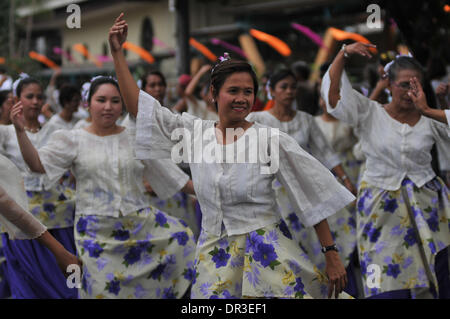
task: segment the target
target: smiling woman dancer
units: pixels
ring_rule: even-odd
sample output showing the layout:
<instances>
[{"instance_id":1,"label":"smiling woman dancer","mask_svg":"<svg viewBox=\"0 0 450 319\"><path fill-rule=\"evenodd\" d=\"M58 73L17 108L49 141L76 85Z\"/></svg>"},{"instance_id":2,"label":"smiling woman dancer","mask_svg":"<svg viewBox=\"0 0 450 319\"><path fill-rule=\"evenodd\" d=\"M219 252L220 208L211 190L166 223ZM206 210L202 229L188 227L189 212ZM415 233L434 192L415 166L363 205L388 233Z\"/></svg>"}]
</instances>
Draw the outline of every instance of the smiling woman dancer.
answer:
<instances>
[{"instance_id":1,"label":"smiling woman dancer","mask_svg":"<svg viewBox=\"0 0 450 319\"><path fill-rule=\"evenodd\" d=\"M77 181L76 194L77 194L75 222L76 226L75 237L77 250L85 267L81 294L82 298L181 298L188 289L192 278L188 274L192 273L195 243L190 229L182 225L180 221L152 207L144 193L144 188L141 181L146 169L157 172L164 171L167 165L155 161L148 167L144 167L143 163L134 159L134 136L124 127L115 124L122 111L122 100L117 82L111 78L101 77L94 80L91 85L88 98L93 123L85 128L68 131L60 130L54 133L46 146L36 151L24 133L24 125L19 104L12 109L12 118L25 161L33 171L45 173L51 182L56 182L67 169L72 169ZM172 170L165 175L175 182L157 186L165 193L174 193L184 186L178 184L181 179Z\"/></svg>"},{"instance_id":2,"label":"smiling woman dancer","mask_svg":"<svg viewBox=\"0 0 450 319\"><path fill-rule=\"evenodd\" d=\"M435 110L428 107L420 82L425 78L420 64L411 57L401 56L394 60L388 71L389 87L393 100L384 106L363 96L353 89L344 71L345 63L349 57L356 54L366 57L372 57L368 49L374 45L356 43L343 47L336 57L323 79L321 94L327 105L328 112L333 116L355 127L359 126L362 149L367 159L366 167L359 190L357 206L357 234L359 255L363 277L365 297L410 298L412 293L428 293L428 287L439 285L440 295L449 290L448 264L446 274L434 271L436 266L448 258L442 254L450 244L449 220L450 216L449 191L441 179L434 174L431 165L431 149L434 143L439 143L446 152L446 158L450 159L450 131L448 123L450 112L446 115L443 110ZM380 271L379 287L368 287L366 279L368 266L372 264L377 265Z\"/></svg>"},{"instance_id":3,"label":"smiling woman dancer","mask_svg":"<svg viewBox=\"0 0 450 319\"><path fill-rule=\"evenodd\" d=\"M288 191L299 215L306 225L315 225L322 246L332 246L333 242L326 218L353 200L354 196L338 183L330 172L311 156L302 150L295 141L286 134L281 133L273 138L279 137L279 153L274 146L271 155L274 162L279 155L279 170L275 173L261 174L261 169L269 167L261 162L236 164L211 162L190 163L195 190L203 211L202 228L196 251L196 269L192 275L194 279L191 298L268 297L306 298L311 297L322 298L334 294L337 298L346 284L346 273L338 254L334 250L326 251L328 281L322 273L314 271L314 266L304 257L275 208L275 196L270 186L276 176ZM128 27L121 13L108 34L116 71L127 109L132 115L137 116L136 151L137 158L171 158L171 150L178 140L171 140L172 132L177 128L193 134L195 125L214 132L214 134L199 136L203 145L215 145L217 150L242 145L248 154L248 146L243 135L252 130L267 132L268 128L245 120L254 101L258 86L256 76L248 62L227 60L216 65L211 74L211 85L212 95L218 107L219 122L200 120L186 113L180 115L172 113L155 99L138 88L129 70L121 47L126 40ZM228 134L224 134L227 129L240 129L241 136L236 140Z\"/></svg>"}]
</instances>

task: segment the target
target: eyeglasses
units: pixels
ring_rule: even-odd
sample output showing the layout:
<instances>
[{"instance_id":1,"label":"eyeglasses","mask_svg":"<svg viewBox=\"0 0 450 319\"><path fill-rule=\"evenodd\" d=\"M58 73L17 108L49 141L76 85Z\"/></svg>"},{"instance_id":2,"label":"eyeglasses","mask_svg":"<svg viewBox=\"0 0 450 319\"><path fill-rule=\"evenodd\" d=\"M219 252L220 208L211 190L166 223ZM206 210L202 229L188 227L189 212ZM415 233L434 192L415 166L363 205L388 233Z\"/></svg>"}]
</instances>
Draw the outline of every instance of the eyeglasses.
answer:
<instances>
[{"instance_id":1,"label":"eyeglasses","mask_svg":"<svg viewBox=\"0 0 450 319\"><path fill-rule=\"evenodd\" d=\"M411 88L410 84L409 82L405 82L395 83L394 81L393 85L403 90L410 90Z\"/></svg>"}]
</instances>

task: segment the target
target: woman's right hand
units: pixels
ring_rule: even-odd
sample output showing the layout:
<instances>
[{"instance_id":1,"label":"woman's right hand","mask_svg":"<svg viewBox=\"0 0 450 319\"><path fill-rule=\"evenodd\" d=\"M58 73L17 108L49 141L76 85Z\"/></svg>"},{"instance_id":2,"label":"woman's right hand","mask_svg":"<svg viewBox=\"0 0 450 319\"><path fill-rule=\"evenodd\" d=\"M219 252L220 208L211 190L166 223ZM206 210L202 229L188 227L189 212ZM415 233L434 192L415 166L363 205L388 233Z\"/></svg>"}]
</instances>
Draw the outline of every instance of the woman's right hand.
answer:
<instances>
[{"instance_id":1,"label":"woman's right hand","mask_svg":"<svg viewBox=\"0 0 450 319\"><path fill-rule=\"evenodd\" d=\"M117 52L121 50L124 42L126 41L127 35L128 26L125 20L122 19L125 13L121 13L116 19L114 24L111 28L109 32L109 41L111 52Z\"/></svg>"},{"instance_id":2,"label":"woman's right hand","mask_svg":"<svg viewBox=\"0 0 450 319\"><path fill-rule=\"evenodd\" d=\"M11 110L10 115L10 119L14 126L17 132L21 132L25 131L25 121L23 113L23 106L21 101L20 101L14 105Z\"/></svg>"},{"instance_id":3,"label":"woman's right hand","mask_svg":"<svg viewBox=\"0 0 450 319\"><path fill-rule=\"evenodd\" d=\"M372 58L372 54L370 52L369 48L376 48L376 45L363 43L361 42L357 42L349 45L346 45L345 50L348 55L358 54L365 57Z\"/></svg>"}]
</instances>

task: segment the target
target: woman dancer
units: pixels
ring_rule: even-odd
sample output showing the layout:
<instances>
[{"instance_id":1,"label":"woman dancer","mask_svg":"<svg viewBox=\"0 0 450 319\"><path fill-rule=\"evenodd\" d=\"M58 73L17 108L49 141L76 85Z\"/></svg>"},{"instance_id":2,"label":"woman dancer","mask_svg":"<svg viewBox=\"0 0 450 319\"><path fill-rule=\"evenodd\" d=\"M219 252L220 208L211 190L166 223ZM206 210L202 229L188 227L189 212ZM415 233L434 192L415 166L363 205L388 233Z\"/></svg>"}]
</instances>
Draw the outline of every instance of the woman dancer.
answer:
<instances>
[{"instance_id":1,"label":"woman dancer","mask_svg":"<svg viewBox=\"0 0 450 319\"><path fill-rule=\"evenodd\" d=\"M10 111L14 103L13 102L13 95L11 91L7 90L2 90L4 91L0 91L0 125L6 125L11 124L10 119Z\"/></svg>"},{"instance_id":2,"label":"woman dancer","mask_svg":"<svg viewBox=\"0 0 450 319\"><path fill-rule=\"evenodd\" d=\"M29 172L22 157L13 125L0 126L0 152L10 159L21 171L24 177L30 211L69 252L75 254L75 247L73 233L73 220L75 208L73 191L68 187L59 184L53 187L45 187L45 176ZM78 291L67 287L65 278L60 272L54 257L46 248L33 241L23 241L10 239L7 234L2 234L4 248L12 298L78 298ZM23 109L25 133L35 146L40 147L46 144L49 136L58 128L52 125L45 125L41 127L38 118L44 102L41 86L37 80L29 77L20 80L15 91Z\"/></svg>"},{"instance_id":3,"label":"woman dancer","mask_svg":"<svg viewBox=\"0 0 450 319\"><path fill-rule=\"evenodd\" d=\"M316 225L318 236L323 246L329 247L326 253L329 297L334 293L336 298L346 284L345 270L336 251L332 249L333 241L325 218L352 201L355 197L338 183L322 165L300 148L294 140L281 132L275 139L279 137L279 155L273 143L271 149L274 163L279 158L279 170L275 173L260 161L254 164L248 163L236 164L215 162L219 153L207 162L190 163L195 189L203 211L202 228L196 251L196 268L192 276L194 280L191 294L192 298L263 297L323 297L327 295L327 279L302 255L276 209L274 193L270 186L276 175L286 187L304 222L308 225ZM214 132L199 137L203 145L212 145L219 150L234 147L236 135L224 134L226 128L240 128L240 135L235 143L248 153L249 148L243 135L248 132L266 132L269 128L245 121L255 98L258 85L256 76L248 62L227 60L216 65L211 74L211 92L218 108L219 122L201 120L185 113L181 115L172 113L152 97L138 88L128 68L122 50L122 46L127 36L127 26L122 13L116 20L108 35L116 71L127 109L133 116L137 116L136 155L140 158L170 158L172 148L179 140L171 140L173 130L178 129L192 135L195 127Z\"/></svg>"},{"instance_id":4,"label":"woman dancer","mask_svg":"<svg viewBox=\"0 0 450 319\"><path fill-rule=\"evenodd\" d=\"M261 124L277 128L294 138L300 146L311 154L335 174L348 189L356 195L356 191L352 183L343 170L340 159L330 146L311 114L301 111L295 110L291 107L295 98L297 80L291 70L280 70L272 75L269 81L270 92L274 105L270 110L250 113L247 118L248 121L255 121ZM293 231L294 238L306 252L313 262L321 269L325 267L325 262L318 239L312 228L304 226L298 219L293 206L290 202L286 189L276 180L273 185L277 196L277 201L280 207L289 218L288 224ZM327 218L331 230L346 267L356 246L355 220L353 215L348 209L344 208L336 214Z\"/></svg>"},{"instance_id":5,"label":"woman dancer","mask_svg":"<svg viewBox=\"0 0 450 319\"><path fill-rule=\"evenodd\" d=\"M370 48L374 45L355 43L344 47L337 55L323 79L321 94L327 105L328 112L335 117L351 125L360 127L360 137L363 151L367 159L366 167L358 193L357 212L357 227L358 249L365 293L366 297L407 298L419 291L413 289L422 287L421 292L427 293L429 287L438 287L442 298L444 291L449 291L448 280L448 272L441 277L442 273L433 271L446 258L439 252L444 251L450 243L449 220L450 214L448 189L439 177L435 175L431 167L431 156L430 151L434 143L439 143L447 153L446 158L450 158L450 145L448 119L442 110L435 110L428 107L420 82L423 78L423 72L419 63L413 58L404 56L395 59L388 71L389 87L393 100L384 106L363 96L353 89L344 71L346 60L351 56L356 54L371 58ZM379 277L374 286L369 287L366 280L369 264L372 272L376 267Z\"/></svg>"},{"instance_id":6,"label":"woman dancer","mask_svg":"<svg viewBox=\"0 0 450 319\"><path fill-rule=\"evenodd\" d=\"M57 181L65 171L71 168L77 180L77 204L75 221L76 227L75 235L77 250L85 267L81 294L83 298L181 298L189 287L191 279L188 275L191 271L195 244L191 230L183 225L176 219L150 206L148 199L144 195L144 188L140 181L144 173L144 164L134 159L133 136L123 127L115 124L122 111L122 101L117 83L112 78L100 77L91 84L88 100L93 123L86 128L68 131L62 130L55 132L47 144L37 152L24 133L24 124L21 104L14 106L12 113L12 118L24 158L32 170L46 174L51 182ZM172 182L167 181L155 189L162 189L169 194L179 190L184 185L179 185L179 177L171 171L166 174ZM154 161L147 169L157 172L165 170L161 162Z\"/></svg>"}]
</instances>

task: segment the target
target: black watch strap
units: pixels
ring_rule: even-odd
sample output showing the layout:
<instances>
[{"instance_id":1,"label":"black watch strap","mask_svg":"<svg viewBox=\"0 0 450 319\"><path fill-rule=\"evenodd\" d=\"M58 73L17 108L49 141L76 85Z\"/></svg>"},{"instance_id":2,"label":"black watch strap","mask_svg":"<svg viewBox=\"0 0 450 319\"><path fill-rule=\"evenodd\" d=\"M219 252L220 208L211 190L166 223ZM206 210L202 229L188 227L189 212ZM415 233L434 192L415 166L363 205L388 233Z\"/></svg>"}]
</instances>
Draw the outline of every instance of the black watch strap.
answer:
<instances>
[{"instance_id":1,"label":"black watch strap","mask_svg":"<svg viewBox=\"0 0 450 319\"><path fill-rule=\"evenodd\" d=\"M333 244L333 245L322 247L322 249L321 249L323 253L325 253L331 250L333 250L337 252L339 251L336 244Z\"/></svg>"}]
</instances>

